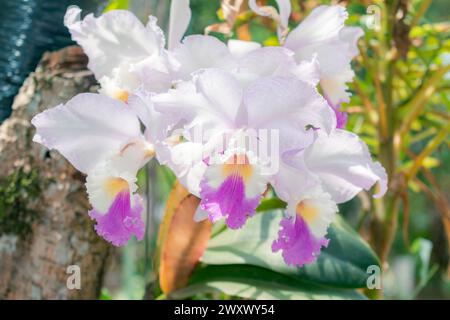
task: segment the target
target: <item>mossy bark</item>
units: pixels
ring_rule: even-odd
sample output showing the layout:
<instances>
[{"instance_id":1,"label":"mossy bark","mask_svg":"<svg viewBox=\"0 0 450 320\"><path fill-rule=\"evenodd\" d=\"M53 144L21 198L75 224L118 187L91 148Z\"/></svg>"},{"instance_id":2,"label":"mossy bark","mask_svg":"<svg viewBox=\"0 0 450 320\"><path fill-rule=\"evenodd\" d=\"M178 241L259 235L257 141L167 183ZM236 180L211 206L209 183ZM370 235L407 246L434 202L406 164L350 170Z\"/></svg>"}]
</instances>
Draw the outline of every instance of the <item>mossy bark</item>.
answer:
<instances>
[{"instance_id":1,"label":"mossy bark","mask_svg":"<svg viewBox=\"0 0 450 320\"><path fill-rule=\"evenodd\" d=\"M28 77L13 104L13 113L0 127L0 198L0 269L0 299L95 299L99 297L103 279L112 251L111 247L94 232L93 223L86 214L89 208L84 186L84 176L79 173L56 151L51 151L32 141L34 129L30 122L31 118L39 112L65 102L79 92L95 91L95 81L92 75L86 68L87 59L79 47L70 47L59 51L45 55L34 73ZM81 289L71 289L67 288L67 282L72 273L67 273L68 267L76 264L80 269Z\"/></svg>"}]
</instances>

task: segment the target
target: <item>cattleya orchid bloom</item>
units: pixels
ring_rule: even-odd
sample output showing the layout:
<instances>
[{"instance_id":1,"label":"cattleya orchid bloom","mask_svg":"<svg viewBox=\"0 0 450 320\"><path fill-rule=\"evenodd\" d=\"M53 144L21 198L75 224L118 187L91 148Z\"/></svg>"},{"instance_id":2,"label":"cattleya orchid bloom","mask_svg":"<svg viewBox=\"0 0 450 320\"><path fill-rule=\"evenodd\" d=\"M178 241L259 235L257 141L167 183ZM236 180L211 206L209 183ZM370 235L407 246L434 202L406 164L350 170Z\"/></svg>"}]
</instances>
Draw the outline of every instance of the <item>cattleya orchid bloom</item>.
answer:
<instances>
[{"instance_id":1,"label":"cattleya orchid bloom","mask_svg":"<svg viewBox=\"0 0 450 320\"><path fill-rule=\"evenodd\" d=\"M86 187L93 209L89 214L97 222L96 229L98 233L111 243L118 246L123 245L134 235L139 239L143 239L144 231L144 224L141 217L142 207L141 198L136 193L136 173L154 154L153 147L140 131L140 123L135 112L122 101L99 94L91 94L87 93L78 95L65 104L47 110L37 115L32 119L32 123L36 128L36 133L33 140L51 149L56 149L71 162L74 167L87 175Z\"/></svg>"},{"instance_id":2,"label":"cattleya orchid bloom","mask_svg":"<svg viewBox=\"0 0 450 320\"><path fill-rule=\"evenodd\" d=\"M156 18L150 17L149 22L145 27L130 11L118 10L111 11L96 18L91 14L80 20L81 9L73 6L68 8L64 21L75 41L82 46L89 58L88 66L101 84L100 94L80 94L64 105L60 105L35 116L32 121L37 130L33 141L43 144L50 149L56 149L72 163L76 168L87 175L86 184L90 202L93 207L89 214L97 223L95 228L98 234L116 246L125 245L133 234L142 241L145 228L141 215L143 209L141 196L137 195L136 174L154 155L154 148L150 137L155 134L156 129L151 130L149 123L143 122L147 130L142 134L140 121L150 110L139 109L137 103L132 103L136 108L131 108L128 103L139 99L133 95L134 91L158 92L167 90L172 84L172 72L176 67L169 50L164 49L165 43L164 35L156 24ZM190 11L186 10L189 2L183 0L172 6L172 18L182 22L171 26L169 33L169 39L173 45L179 42L184 33L190 18Z\"/></svg>"},{"instance_id":3,"label":"cattleya orchid bloom","mask_svg":"<svg viewBox=\"0 0 450 320\"><path fill-rule=\"evenodd\" d=\"M100 94L80 94L63 104L36 115L31 121L36 128L35 141L58 151L86 176L86 187L92 208L88 215L97 222L95 228L99 235L116 246L125 245L133 235L140 241L144 236L143 201L137 193L136 174L154 155L160 163L169 166L187 190L202 199L194 219L224 220L231 230L243 227L247 219L253 215L269 184L280 199L287 203L286 216L281 220L279 233L272 246L274 252L279 251L287 264L300 266L314 262L327 242L327 229L338 211L337 204L350 200L359 192L379 183L378 197L385 193L387 185L386 173L380 164L372 161L368 148L355 134L341 129L345 126L346 114L340 111L340 104L349 100L346 83L352 80L351 59L358 53L356 42L362 33L360 29L343 26L348 14L342 6L319 6L296 28L288 34L288 21L291 9L289 0L277 0L279 14L272 8L257 6L254 0L249 1L250 8L260 14L273 17L278 22L281 47L263 47L256 42L229 40L226 44L211 36L192 35L182 39L191 17L188 0L172 1L167 49L164 36L152 16L145 27L131 12L118 10L108 12L99 17L88 15L81 21L79 7L69 7L64 21L75 41L82 46L89 58L89 67L101 85ZM323 92L323 97L317 89L318 84Z\"/></svg>"},{"instance_id":4,"label":"cattleya orchid bloom","mask_svg":"<svg viewBox=\"0 0 450 320\"><path fill-rule=\"evenodd\" d=\"M91 13L82 20L80 19L81 11L78 7L74 6L67 10L64 21L73 38L83 49L89 58L88 68L93 71L101 86L100 92L123 101L127 101L130 94L143 83L150 91L163 91L170 86L170 56L164 48L165 42L163 32L156 24L156 19L151 17L148 24L144 26L132 12L121 10L116 10L105 13L99 17L95 17Z\"/></svg>"},{"instance_id":5,"label":"cattleya orchid bloom","mask_svg":"<svg viewBox=\"0 0 450 320\"><path fill-rule=\"evenodd\" d=\"M330 195L324 192L319 187L307 189L303 194L301 198L295 198L289 202L286 210L288 215L280 221L281 228L278 234L278 238L272 243L272 250L275 252L282 250L282 255L285 262L289 265L301 266L305 264L313 263L319 255L322 247L326 247L329 241L326 237L328 227L334 219L334 217L338 209L335 202L331 200Z\"/></svg>"},{"instance_id":6,"label":"cattleya orchid bloom","mask_svg":"<svg viewBox=\"0 0 450 320\"><path fill-rule=\"evenodd\" d=\"M187 28L191 15L188 0L172 1L168 51L164 48L166 43L163 31L158 27L156 17L149 16L149 21L145 27L134 14L125 10L112 10L98 17L89 14L82 20L80 19L81 9L76 6L69 7L64 18L64 22L74 40L83 48L89 59L88 67L94 74L101 86L100 92L117 99L127 102L130 95L141 86L151 92L163 92L171 87L173 79L172 74L179 66L172 56L170 50L179 43Z\"/></svg>"},{"instance_id":7,"label":"cattleya orchid bloom","mask_svg":"<svg viewBox=\"0 0 450 320\"><path fill-rule=\"evenodd\" d=\"M299 62L305 60L309 60L316 55L319 64L320 74L320 85L323 91L325 97L335 112L338 119L338 127L343 128L346 123L346 115L340 111L341 104L349 102L350 96L346 83L353 81L354 73L351 67L351 61L358 53L357 41L363 34L363 30L358 27L349 27L344 25L345 20L349 17L345 8L341 6L325 6L323 5L316 8L295 28L288 33L286 39L280 37L280 42L295 53L295 59ZM290 0L279 0L277 2L280 9L280 18L278 24L286 30L290 13ZM251 7L256 13L263 14L258 6L255 5Z\"/></svg>"},{"instance_id":8,"label":"cattleya orchid bloom","mask_svg":"<svg viewBox=\"0 0 450 320\"><path fill-rule=\"evenodd\" d=\"M272 76L262 77L249 83L239 80L238 76L220 69L207 69L202 72L197 73L191 81L180 83L176 88L164 93L155 95L151 99L155 109L172 119L172 126L182 130L184 142L174 145L166 145L169 150L160 161L172 168L179 178L191 192L201 198L200 208L214 221L224 217L228 226L233 229L242 227L248 217L253 215L269 180L277 172L262 174L265 170L262 159L258 157L257 142L263 139L260 132L274 130L279 136L279 144L272 157L277 160L283 152L290 150L301 150L313 143L315 135L314 128L330 132L335 125L335 115L313 86L292 76L288 77ZM248 144L241 142L246 139L250 140Z\"/></svg>"},{"instance_id":9,"label":"cattleya orchid bloom","mask_svg":"<svg viewBox=\"0 0 450 320\"><path fill-rule=\"evenodd\" d=\"M376 198L381 197L387 191L387 175L380 163L372 161L367 145L353 133L340 129L335 129L329 134L318 131L318 136L314 143L299 152L291 153L284 157L284 162L272 183L279 197L287 202L287 217L282 220L280 224L281 228L278 239L274 242L272 247L273 251L282 250L283 258L287 264L301 266L315 261L320 252L321 246L327 246L328 242L325 236L329 225L338 209L336 204L347 202L363 190L368 190L378 182L380 190L373 196Z\"/></svg>"}]
</instances>

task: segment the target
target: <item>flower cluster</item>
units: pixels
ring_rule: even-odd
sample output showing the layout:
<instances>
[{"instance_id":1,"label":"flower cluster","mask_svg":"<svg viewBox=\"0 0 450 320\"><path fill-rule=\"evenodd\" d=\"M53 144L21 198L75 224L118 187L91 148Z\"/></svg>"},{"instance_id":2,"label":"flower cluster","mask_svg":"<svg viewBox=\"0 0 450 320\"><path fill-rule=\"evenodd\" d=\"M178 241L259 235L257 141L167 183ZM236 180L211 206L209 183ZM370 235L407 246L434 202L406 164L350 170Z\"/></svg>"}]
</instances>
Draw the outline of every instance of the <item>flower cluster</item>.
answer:
<instances>
[{"instance_id":1,"label":"flower cluster","mask_svg":"<svg viewBox=\"0 0 450 320\"><path fill-rule=\"evenodd\" d=\"M348 201L363 189L368 190L379 181L377 197L385 194L387 183L386 172L380 164L372 161L368 148L358 136L345 130L346 114L340 111L340 104L350 101L346 83L352 80L351 60L358 52L356 43L363 31L359 28L343 26L348 14L342 6L319 6L296 27L288 33L288 20L291 9L289 0L278 0L279 12L277 19L281 46L264 47L254 42L233 40L223 43L213 36L195 35L183 37L191 16L188 0L172 1L168 45L153 16L145 26L131 12L118 10L108 12L99 17L88 15L81 20L79 7L69 7L64 21L73 38L89 56L89 67L101 86L98 94L79 94L69 101L35 116L32 122L36 129L35 141L60 152L79 170L87 175L86 186L92 208L88 215L96 221L96 232L117 247L126 244L132 235L142 240L145 226L141 216L143 208L141 197L137 193L136 174L153 157L171 169L184 186L201 200L194 219L224 220L230 229L241 228L253 215L263 196L270 189L288 205L272 248L274 252L281 250L286 264L299 266L314 262L322 247L327 245L327 230L337 211L337 204ZM258 14L267 15L268 11L250 0L248 6Z\"/></svg>"}]
</instances>

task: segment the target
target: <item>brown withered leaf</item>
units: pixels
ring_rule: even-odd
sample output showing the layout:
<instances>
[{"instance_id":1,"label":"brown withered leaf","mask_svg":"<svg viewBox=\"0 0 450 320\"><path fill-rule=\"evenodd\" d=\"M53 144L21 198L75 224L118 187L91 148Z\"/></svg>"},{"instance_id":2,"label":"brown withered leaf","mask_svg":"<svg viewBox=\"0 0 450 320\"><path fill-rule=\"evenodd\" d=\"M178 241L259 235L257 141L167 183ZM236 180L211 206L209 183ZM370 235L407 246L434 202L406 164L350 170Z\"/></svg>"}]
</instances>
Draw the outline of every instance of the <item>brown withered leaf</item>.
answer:
<instances>
[{"instance_id":1,"label":"brown withered leaf","mask_svg":"<svg viewBox=\"0 0 450 320\"><path fill-rule=\"evenodd\" d=\"M210 236L212 224L207 220L200 222L195 222L193 218L200 201L200 199L189 193L181 184L177 182L168 198L166 210L163 220L160 227L158 240L159 256L159 280L161 289L165 294L169 294L174 291L183 287L188 283L190 276L203 253L206 248Z\"/></svg>"}]
</instances>

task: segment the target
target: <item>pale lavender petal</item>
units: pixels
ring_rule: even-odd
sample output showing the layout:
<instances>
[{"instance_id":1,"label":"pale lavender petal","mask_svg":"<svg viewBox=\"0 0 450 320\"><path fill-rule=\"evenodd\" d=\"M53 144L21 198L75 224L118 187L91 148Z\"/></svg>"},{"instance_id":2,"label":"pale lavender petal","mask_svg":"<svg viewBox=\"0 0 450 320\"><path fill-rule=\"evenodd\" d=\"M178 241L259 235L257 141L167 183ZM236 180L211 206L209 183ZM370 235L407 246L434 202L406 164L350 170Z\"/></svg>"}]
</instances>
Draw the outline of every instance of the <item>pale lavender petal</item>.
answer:
<instances>
[{"instance_id":1,"label":"pale lavender petal","mask_svg":"<svg viewBox=\"0 0 450 320\"><path fill-rule=\"evenodd\" d=\"M209 68L218 68L226 70L232 70L235 66L235 62L228 47L223 42L212 36L195 35L191 35L182 40L184 41L173 50L175 58L179 61L180 65L179 69L177 71L177 76L183 80L190 80L193 72Z\"/></svg>"},{"instance_id":2,"label":"pale lavender petal","mask_svg":"<svg viewBox=\"0 0 450 320\"><path fill-rule=\"evenodd\" d=\"M116 246L123 246L129 241L132 235L135 235L138 240L142 240L145 232L145 225L141 217L142 207L140 196L135 196L134 200L135 204L134 207L131 207L129 190L118 193L114 201L106 214L102 214L94 209L89 212L89 216L97 222L95 228L96 232L106 240Z\"/></svg>"},{"instance_id":3,"label":"pale lavender petal","mask_svg":"<svg viewBox=\"0 0 450 320\"><path fill-rule=\"evenodd\" d=\"M316 89L309 84L297 79L281 77L268 77L257 80L250 85L244 93L244 103L247 113L249 127L256 129L276 130L279 135L279 147L281 152L296 149L301 149L307 147L312 141L313 132L306 129L310 126L329 132L335 127L336 120L334 114L323 97L319 95Z\"/></svg>"},{"instance_id":4,"label":"pale lavender petal","mask_svg":"<svg viewBox=\"0 0 450 320\"><path fill-rule=\"evenodd\" d=\"M282 250L282 255L286 264L296 266L301 266L315 262L320 253L321 247L327 247L329 240L324 237L320 238L316 238L311 232L307 224L302 217L297 216L291 219L287 218L283 218L280 223L281 228L278 234L278 239L273 242L272 247L272 251L275 252Z\"/></svg>"},{"instance_id":5,"label":"pale lavender petal","mask_svg":"<svg viewBox=\"0 0 450 320\"><path fill-rule=\"evenodd\" d=\"M87 173L113 152L118 152L123 146L131 141L139 140L141 136L139 121L134 112L122 102L100 94L84 93L77 95L66 103L44 111L36 115L30 122L37 128L33 141L40 143L50 149L56 149L74 165L80 171Z\"/></svg>"},{"instance_id":6,"label":"pale lavender petal","mask_svg":"<svg viewBox=\"0 0 450 320\"><path fill-rule=\"evenodd\" d=\"M165 40L162 30L156 25L155 18L150 18L148 25L144 26L141 22L132 12L125 10L113 10L96 17L92 14L89 14L81 20L81 9L75 6L70 6L67 11L64 20L64 24L68 28L73 40L77 42L83 49L89 57L89 69L93 71L97 79L101 79L104 76L110 77L115 69L121 65L141 61L154 54L159 54L163 49Z\"/></svg>"},{"instance_id":7,"label":"pale lavender petal","mask_svg":"<svg viewBox=\"0 0 450 320\"><path fill-rule=\"evenodd\" d=\"M189 0L177 0L175 1L171 1L169 25L168 49L172 50L179 44L189 25L191 18L191 11L189 5Z\"/></svg>"},{"instance_id":8,"label":"pale lavender petal","mask_svg":"<svg viewBox=\"0 0 450 320\"><path fill-rule=\"evenodd\" d=\"M368 191L374 185L379 181L379 192L373 197L380 197L384 195L387 189L388 178L385 170L379 162L375 162L371 159L371 155L367 145L354 133L340 129L336 129L330 135L320 134L313 144L305 150L304 156L303 160L308 170L316 175L321 180L324 190L332 196L333 200L337 203L342 203L350 200L359 192L364 189Z\"/></svg>"}]
</instances>

